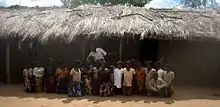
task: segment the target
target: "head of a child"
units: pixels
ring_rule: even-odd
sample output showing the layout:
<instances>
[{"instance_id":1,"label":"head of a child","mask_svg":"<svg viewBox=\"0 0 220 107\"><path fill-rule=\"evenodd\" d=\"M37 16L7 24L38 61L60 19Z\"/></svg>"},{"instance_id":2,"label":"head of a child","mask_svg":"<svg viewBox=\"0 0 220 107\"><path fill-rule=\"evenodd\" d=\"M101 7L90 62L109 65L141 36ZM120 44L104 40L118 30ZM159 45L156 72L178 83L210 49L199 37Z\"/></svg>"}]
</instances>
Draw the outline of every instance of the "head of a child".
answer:
<instances>
[{"instance_id":1,"label":"head of a child","mask_svg":"<svg viewBox=\"0 0 220 107\"><path fill-rule=\"evenodd\" d=\"M158 74L156 73L153 74L153 79L157 80L158 78Z\"/></svg>"},{"instance_id":2,"label":"head of a child","mask_svg":"<svg viewBox=\"0 0 220 107\"><path fill-rule=\"evenodd\" d=\"M75 68L77 69L80 68L81 63L80 60L76 60L74 67Z\"/></svg>"},{"instance_id":3,"label":"head of a child","mask_svg":"<svg viewBox=\"0 0 220 107\"><path fill-rule=\"evenodd\" d=\"M125 63L126 69L130 70L129 69L131 68L132 64L130 60L126 61L126 65Z\"/></svg>"},{"instance_id":4,"label":"head of a child","mask_svg":"<svg viewBox=\"0 0 220 107\"><path fill-rule=\"evenodd\" d=\"M116 67L120 69L121 67L122 69L122 61L117 61L116 66Z\"/></svg>"}]
</instances>

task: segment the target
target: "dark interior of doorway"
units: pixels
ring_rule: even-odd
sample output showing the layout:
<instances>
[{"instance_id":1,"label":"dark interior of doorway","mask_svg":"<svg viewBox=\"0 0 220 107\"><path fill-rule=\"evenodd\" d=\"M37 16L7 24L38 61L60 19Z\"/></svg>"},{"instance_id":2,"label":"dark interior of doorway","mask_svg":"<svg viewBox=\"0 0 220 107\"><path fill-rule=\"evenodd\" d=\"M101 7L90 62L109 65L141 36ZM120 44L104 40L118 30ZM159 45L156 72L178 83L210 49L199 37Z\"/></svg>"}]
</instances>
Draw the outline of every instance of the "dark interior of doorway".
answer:
<instances>
[{"instance_id":1,"label":"dark interior of doorway","mask_svg":"<svg viewBox=\"0 0 220 107\"><path fill-rule=\"evenodd\" d=\"M154 39L143 39L145 40L141 40L140 43L140 61L142 62L146 61L150 61L154 62L158 60L158 40Z\"/></svg>"}]
</instances>

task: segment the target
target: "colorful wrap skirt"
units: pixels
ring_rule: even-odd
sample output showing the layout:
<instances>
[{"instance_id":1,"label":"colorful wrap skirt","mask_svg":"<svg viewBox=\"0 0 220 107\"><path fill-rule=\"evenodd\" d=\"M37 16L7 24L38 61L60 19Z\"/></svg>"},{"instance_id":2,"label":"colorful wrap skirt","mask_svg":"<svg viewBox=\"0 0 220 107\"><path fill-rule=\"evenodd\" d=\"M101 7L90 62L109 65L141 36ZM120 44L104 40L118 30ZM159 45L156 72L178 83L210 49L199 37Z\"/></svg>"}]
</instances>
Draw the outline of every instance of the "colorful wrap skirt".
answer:
<instances>
[{"instance_id":1,"label":"colorful wrap skirt","mask_svg":"<svg viewBox=\"0 0 220 107\"><path fill-rule=\"evenodd\" d=\"M72 82L69 88L68 89L68 96L71 97L78 97L82 96L82 93L81 82Z\"/></svg>"},{"instance_id":2,"label":"colorful wrap skirt","mask_svg":"<svg viewBox=\"0 0 220 107\"><path fill-rule=\"evenodd\" d=\"M114 88L114 87L112 83L110 82L105 82L101 84L100 87L100 96L105 96L103 97L109 96L113 96L114 92L113 94Z\"/></svg>"},{"instance_id":3,"label":"colorful wrap skirt","mask_svg":"<svg viewBox=\"0 0 220 107\"><path fill-rule=\"evenodd\" d=\"M84 85L83 83L84 87L84 91L83 89L85 95L91 95L92 93L91 79L85 78L84 81Z\"/></svg>"},{"instance_id":4,"label":"colorful wrap skirt","mask_svg":"<svg viewBox=\"0 0 220 107\"><path fill-rule=\"evenodd\" d=\"M56 92L55 83L55 76L48 76L46 79L46 92L51 93L55 93Z\"/></svg>"},{"instance_id":5,"label":"colorful wrap skirt","mask_svg":"<svg viewBox=\"0 0 220 107\"><path fill-rule=\"evenodd\" d=\"M136 87L137 85L138 92L139 94L143 94L144 88L144 80L137 80L136 85L137 83Z\"/></svg>"},{"instance_id":6,"label":"colorful wrap skirt","mask_svg":"<svg viewBox=\"0 0 220 107\"><path fill-rule=\"evenodd\" d=\"M35 81L36 83L35 88L36 92L42 92L43 90L43 78L41 77L35 77Z\"/></svg>"},{"instance_id":7,"label":"colorful wrap skirt","mask_svg":"<svg viewBox=\"0 0 220 107\"><path fill-rule=\"evenodd\" d=\"M24 77L24 89L26 92L30 92L32 89L31 85L31 81L28 77Z\"/></svg>"}]
</instances>

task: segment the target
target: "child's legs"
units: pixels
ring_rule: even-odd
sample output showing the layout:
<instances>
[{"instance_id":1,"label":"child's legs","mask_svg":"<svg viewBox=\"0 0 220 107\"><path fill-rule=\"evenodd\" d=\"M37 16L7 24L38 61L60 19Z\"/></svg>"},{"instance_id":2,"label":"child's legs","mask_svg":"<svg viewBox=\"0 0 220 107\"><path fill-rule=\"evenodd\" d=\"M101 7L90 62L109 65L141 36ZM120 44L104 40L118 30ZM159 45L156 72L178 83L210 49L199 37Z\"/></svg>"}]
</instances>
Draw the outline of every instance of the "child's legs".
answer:
<instances>
[{"instance_id":1,"label":"child's legs","mask_svg":"<svg viewBox=\"0 0 220 107\"><path fill-rule=\"evenodd\" d=\"M128 87L127 88L127 95L130 96L132 92L132 87L130 86Z\"/></svg>"},{"instance_id":2,"label":"child's legs","mask_svg":"<svg viewBox=\"0 0 220 107\"><path fill-rule=\"evenodd\" d=\"M126 96L127 96L127 86L123 86L123 95Z\"/></svg>"}]
</instances>

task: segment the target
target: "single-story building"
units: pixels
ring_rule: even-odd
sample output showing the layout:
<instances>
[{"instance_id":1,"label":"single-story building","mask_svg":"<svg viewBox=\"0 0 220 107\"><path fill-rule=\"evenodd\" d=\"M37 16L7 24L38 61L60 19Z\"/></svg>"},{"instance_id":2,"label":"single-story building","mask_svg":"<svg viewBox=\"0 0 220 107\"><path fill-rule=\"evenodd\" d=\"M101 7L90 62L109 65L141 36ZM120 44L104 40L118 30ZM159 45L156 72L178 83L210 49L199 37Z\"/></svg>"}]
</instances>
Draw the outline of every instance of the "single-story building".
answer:
<instances>
[{"instance_id":1,"label":"single-story building","mask_svg":"<svg viewBox=\"0 0 220 107\"><path fill-rule=\"evenodd\" d=\"M114 63L117 59L125 60L129 59L146 60L150 60L155 61L160 60L165 64L167 63L172 65L173 70L176 74L175 84L184 85L209 85L220 86L219 83L220 70L219 66L220 60L220 8L196 9L185 9L181 10L169 9L148 9L136 7L127 7L119 5L113 6L98 6L84 5L73 9L57 8L4 8L0 9L0 36L1 40L0 44L1 48L0 56L1 68L1 81L6 81L13 83L17 83L22 82L22 68L33 66L33 64L37 59L45 65L48 57L53 57L55 61L64 60L70 68L76 59L85 60L89 52L88 49L91 45L102 48L108 52L107 61L110 63Z\"/></svg>"}]
</instances>

